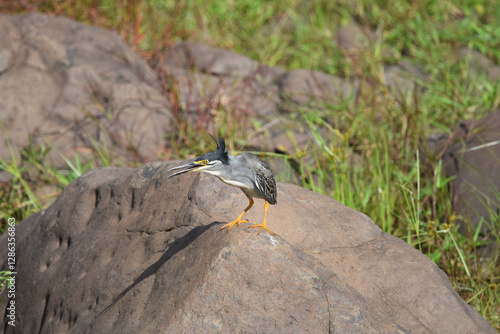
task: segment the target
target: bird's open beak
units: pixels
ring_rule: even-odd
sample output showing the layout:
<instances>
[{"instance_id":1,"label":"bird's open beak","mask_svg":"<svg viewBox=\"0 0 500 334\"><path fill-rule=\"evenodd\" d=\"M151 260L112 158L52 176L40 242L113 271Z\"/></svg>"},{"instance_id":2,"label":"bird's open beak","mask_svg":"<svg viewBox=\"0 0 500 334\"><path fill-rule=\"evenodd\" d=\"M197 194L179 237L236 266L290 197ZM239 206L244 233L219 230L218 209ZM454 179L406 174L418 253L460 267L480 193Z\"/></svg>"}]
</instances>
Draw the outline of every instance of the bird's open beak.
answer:
<instances>
[{"instance_id":1,"label":"bird's open beak","mask_svg":"<svg viewBox=\"0 0 500 334\"><path fill-rule=\"evenodd\" d=\"M179 170L173 174L169 176L169 178L188 172L192 171L196 171L203 167L207 166L208 164L208 160L199 160L201 161L196 161L176 167L172 168L167 171L167 173L172 171Z\"/></svg>"}]
</instances>

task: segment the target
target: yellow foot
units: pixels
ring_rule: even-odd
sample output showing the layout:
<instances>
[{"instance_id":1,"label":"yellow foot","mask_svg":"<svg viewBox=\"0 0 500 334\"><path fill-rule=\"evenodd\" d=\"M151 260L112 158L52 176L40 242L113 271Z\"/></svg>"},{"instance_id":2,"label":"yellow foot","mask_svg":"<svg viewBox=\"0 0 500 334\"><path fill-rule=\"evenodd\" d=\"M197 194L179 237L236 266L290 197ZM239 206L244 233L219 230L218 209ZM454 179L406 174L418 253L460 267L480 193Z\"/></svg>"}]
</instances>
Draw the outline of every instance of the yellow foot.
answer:
<instances>
[{"instance_id":1,"label":"yellow foot","mask_svg":"<svg viewBox=\"0 0 500 334\"><path fill-rule=\"evenodd\" d=\"M259 235L262 231L264 229L268 231L272 236L275 236L275 234L271 232L268 228L266 223L265 222L261 223L263 224L253 225L248 228L253 228L260 227L259 231L257 235Z\"/></svg>"},{"instance_id":2,"label":"yellow foot","mask_svg":"<svg viewBox=\"0 0 500 334\"><path fill-rule=\"evenodd\" d=\"M239 227L240 224L244 223L248 223L248 221L246 220L242 220L239 218L238 218L233 221L225 225L220 228L221 230L227 227L228 227L228 232L235 224Z\"/></svg>"}]
</instances>

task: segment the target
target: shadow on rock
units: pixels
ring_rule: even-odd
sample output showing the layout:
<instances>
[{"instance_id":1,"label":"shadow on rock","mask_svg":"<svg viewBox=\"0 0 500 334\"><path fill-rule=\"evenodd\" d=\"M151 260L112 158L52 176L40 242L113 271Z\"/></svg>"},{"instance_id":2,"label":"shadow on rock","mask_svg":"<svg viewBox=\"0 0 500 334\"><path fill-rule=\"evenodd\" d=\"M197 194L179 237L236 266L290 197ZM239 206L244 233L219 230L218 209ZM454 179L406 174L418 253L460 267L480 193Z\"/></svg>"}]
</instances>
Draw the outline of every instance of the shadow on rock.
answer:
<instances>
[{"instance_id":1,"label":"shadow on rock","mask_svg":"<svg viewBox=\"0 0 500 334\"><path fill-rule=\"evenodd\" d=\"M164 254L158 261L151 265L128 287L124 290L114 299L112 303L99 313L95 319L96 321L107 311L111 308L133 288L144 280L153 275L155 275L159 268L165 264L168 261L176 254L184 249L197 239L197 238L211 227L215 225L220 224L220 222L215 222L204 226L199 226L194 228L184 236L170 244L167 248L167 250Z\"/></svg>"}]
</instances>

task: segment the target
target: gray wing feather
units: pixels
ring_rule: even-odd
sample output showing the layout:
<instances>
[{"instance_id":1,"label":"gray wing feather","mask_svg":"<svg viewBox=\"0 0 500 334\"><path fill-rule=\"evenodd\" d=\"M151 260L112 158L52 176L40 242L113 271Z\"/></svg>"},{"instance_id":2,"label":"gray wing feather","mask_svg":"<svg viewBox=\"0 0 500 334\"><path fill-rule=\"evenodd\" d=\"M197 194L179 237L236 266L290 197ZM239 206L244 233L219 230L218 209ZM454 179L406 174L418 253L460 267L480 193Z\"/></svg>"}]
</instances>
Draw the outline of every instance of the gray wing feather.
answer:
<instances>
[{"instance_id":1,"label":"gray wing feather","mask_svg":"<svg viewBox=\"0 0 500 334\"><path fill-rule=\"evenodd\" d=\"M277 200L277 192L276 183L272 172L268 164L262 161L260 161L257 166L255 173L255 182L258 188L261 193L270 204L276 204Z\"/></svg>"}]
</instances>

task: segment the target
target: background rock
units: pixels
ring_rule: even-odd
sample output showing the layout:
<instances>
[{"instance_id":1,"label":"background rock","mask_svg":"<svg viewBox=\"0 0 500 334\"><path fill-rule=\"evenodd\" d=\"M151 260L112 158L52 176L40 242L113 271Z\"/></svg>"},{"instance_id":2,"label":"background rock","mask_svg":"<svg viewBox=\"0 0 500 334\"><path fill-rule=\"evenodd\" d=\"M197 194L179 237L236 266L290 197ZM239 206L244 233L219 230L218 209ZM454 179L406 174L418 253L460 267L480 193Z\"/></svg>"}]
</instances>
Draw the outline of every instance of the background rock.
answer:
<instances>
[{"instance_id":1,"label":"background rock","mask_svg":"<svg viewBox=\"0 0 500 334\"><path fill-rule=\"evenodd\" d=\"M347 98L359 93L360 85L357 81L306 70L287 71L281 68L265 66L243 55L193 42L186 42L173 47L151 61L154 71L113 32L79 23L60 17L50 17L44 14L34 13L20 16L0 16L0 106L3 111L1 118L14 147L20 149L28 145L30 135L35 145L48 142L56 150L67 156L76 150L81 152L99 145L110 147L114 154L128 160L150 160L164 147L163 137L172 129L172 107L195 125L203 117L210 124L218 111L231 112L236 119L245 121L240 125L254 132L251 137L270 151L278 149L261 144L280 142L292 121L286 114L312 102L316 108L323 108L322 103L342 103ZM356 39L361 30L351 26L340 30L343 40ZM179 105L172 106L162 90L178 93ZM387 71L387 84L392 85L399 72ZM11 158L6 144L0 147L0 158ZM257 133L251 121L257 118L261 124ZM55 151L51 153L52 160L61 162L59 154ZM341 32L357 31L353 35ZM294 146L289 141L285 146Z\"/></svg>"},{"instance_id":2,"label":"background rock","mask_svg":"<svg viewBox=\"0 0 500 334\"><path fill-rule=\"evenodd\" d=\"M348 22L343 24L338 27L337 38L337 43L339 47L349 54L353 54L358 53L362 50L367 48L375 37L375 33L366 28L364 29L357 24L352 22Z\"/></svg>"},{"instance_id":3,"label":"background rock","mask_svg":"<svg viewBox=\"0 0 500 334\"><path fill-rule=\"evenodd\" d=\"M500 78L500 67L496 63L480 52L476 50L463 47L458 52L458 57L463 61L467 61L469 68L469 73L472 75L480 75L484 74L488 77L491 82L497 82Z\"/></svg>"},{"instance_id":4,"label":"background rock","mask_svg":"<svg viewBox=\"0 0 500 334\"><path fill-rule=\"evenodd\" d=\"M331 101L336 99L340 100L344 100L348 97L356 93L356 86L353 84L349 84L344 80L340 78L322 73L304 70L296 70L290 72L285 75L280 83L282 94L284 98L292 99L298 105L304 105L313 101Z\"/></svg>"},{"instance_id":5,"label":"background rock","mask_svg":"<svg viewBox=\"0 0 500 334\"><path fill-rule=\"evenodd\" d=\"M427 76L424 73L422 68L408 62L403 62L399 63L401 64L387 66L384 70L384 81L385 85L392 89L396 95L401 95L406 96L410 93L414 92L416 87L419 87L417 79L421 80L425 80ZM420 86L420 90L417 90L417 92L423 90Z\"/></svg>"},{"instance_id":6,"label":"background rock","mask_svg":"<svg viewBox=\"0 0 500 334\"><path fill-rule=\"evenodd\" d=\"M259 64L247 57L230 51L206 46L195 42L185 42L166 51L163 59L153 59L152 66L160 73L165 73L178 87L183 107L189 112L196 113L205 106L214 108L219 105L226 110L233 112L243 111L256 116L262 116L275 117L278 112L280 99L279 90L275 82L285 71L278 68L272 68Z\"/></svg>"},{"instance_id":7,"label":"background rock","mask_svg":"<svg viewBox=\"0 0 500 334\"><path fill-rule=\"evenodd\" d=\"M451 182L451 189L454 210L473 224L469 233L473 233L482 218L486 219L482 228L483 232L491 231L492 226L491 222L500 211L500 110L497 111L479 120L471 120L462 122L451 136L442 138L435 144L435 150L442 151L443 167L446 177L456 177ZM461 225L461 233L467 233L468 226Z\"/></svg>"},{"instance_id":8,"label":"background rock","mask_svg":"<svg viewBox=\"0 0 500 334\"><path fill-rule=\"evenodd\" d=\"M65 155L75 150L104 144L123 156L150 156L162 147L162 137L170 128L170 112L168 102L162 95L156 74L113 32L79 23L65 18L53 17L38 13L19 16L0 16L0 99L1 119L14 146L20 148L27 146L31 135L35 143L49 143ZM4 159L11 156L3 139L0 148L0 156ZM58 160L60 156L54 151L51 158Z\"/></svg>"},{"instance_id":9,"label":"background rock","mask_svg":"<svg viewBox=\"0 0 500 334\"><path fill-rule=\"evenodd\" d=\"M139 169L104 168L92 170L69 185L50 208L31 216L18 226L17 327L3 326L4 332L30 333L75 332L199 332L200 327L207 332L246 332L250 328L258 332L301 332L312 329L316 332L405 333L495 333L494 329L453 290L446 276L431 260L399 239L383 233L369 218L326 197L288 184L279 183L278 204L269 208L269 228L278 234L276 238L240 227L227 232L218 230L222 223L234 218L247 203L241 190L228 186L211 176L190 174L167 180L166 170L174 165L169 163L151 163ZM246 217L253 223L262 221L264 204L259 200ZM0 259L6 259L6 234L0 240ZM5 309L7 301L5 297L0 306Z\"/></svg>"}]
</instances>

